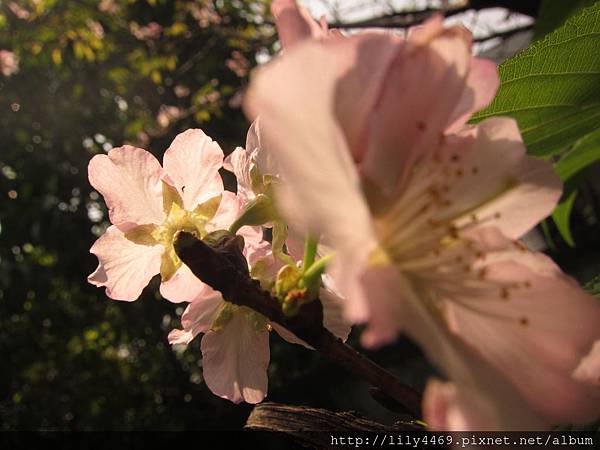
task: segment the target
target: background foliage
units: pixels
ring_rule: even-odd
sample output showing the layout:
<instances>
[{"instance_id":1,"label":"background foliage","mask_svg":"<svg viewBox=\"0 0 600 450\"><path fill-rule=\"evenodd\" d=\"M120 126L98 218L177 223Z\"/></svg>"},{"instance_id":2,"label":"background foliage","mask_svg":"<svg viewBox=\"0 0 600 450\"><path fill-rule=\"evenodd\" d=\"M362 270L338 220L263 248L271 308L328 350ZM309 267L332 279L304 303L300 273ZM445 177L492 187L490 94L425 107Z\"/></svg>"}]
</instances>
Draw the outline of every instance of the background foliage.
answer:
<instances>
[{"instance_id":1,"label":"background foliage","mask_svg":"<svg viewBox=\"0 0 600 450\"><path fill-rule=\"evenodd\" d=\"M135 303L108 301L103 292L84 282L97 263L87 250L106 226L106 209L87 181L87 163L93 155L126 142L147 148L159 158L178 131L200 126L228 152L243 142L247 125L239 107L248 72L259 59L274 52L274 29L266 20L267 0L79 0L0 1L0 47L18 55L19 72L0 76L0 338L0 429L170 429L239 428L251 408L236 406L209 393L202 382L199 342L193 342L186 351L173 352L165 339L170 329L178 326L182 309L161 299L154 282ZM568 124L562 114L572 114L574 128L549 146L534 144L541 138L525 133L532 153L558 159L557 171L569 185L562 210L555 213L557 228L549 224L547 237L553 242L553 256L583 282L600 272L597 187L589 183L590 164L598 159L600 140L597 132L599 95L598 5L578 16L576 9L553 10L538 36L563 23L566 16L575 15L569 23L502 67L504 86L486 114L513 112L523 127L536 126L542 118ZM356 409L376 419L391 419L392 415L367 395L367 388L307 350L282 344L273 336L269 400L339 409ZM430 369L410 342L402 340L372 356L418 387ZM524 75L535 74L536 90ZM549 106L568 102L568 108ZM518 114L519 107L532 110Z\"/></svg>"}]
</instances>

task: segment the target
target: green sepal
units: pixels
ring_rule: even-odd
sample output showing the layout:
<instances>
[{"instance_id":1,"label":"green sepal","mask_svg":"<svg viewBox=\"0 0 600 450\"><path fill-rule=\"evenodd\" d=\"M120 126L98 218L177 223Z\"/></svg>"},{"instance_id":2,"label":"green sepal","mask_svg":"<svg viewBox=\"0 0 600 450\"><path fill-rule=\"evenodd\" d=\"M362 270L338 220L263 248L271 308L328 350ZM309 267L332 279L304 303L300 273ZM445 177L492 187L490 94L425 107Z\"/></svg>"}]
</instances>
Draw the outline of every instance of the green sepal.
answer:
<instances>
[{"instance_id":1,"label":"green sepal","mask_svg":"<svg viewBox=\"0 0 600 450\"><path fill-rule=\"evenodd\" d=\"M198 229L203 229L206 223L213 219L220 205L222 197L220 194L198 205L190 214L192 220Z\"/></svg>"},{"instance_id":2,"label":"green sepal","mask_svg":"<svg viewBox=\"0 0 600 450\"><path fill-rule=\"evenodd\" d=\"M229 229L233 233L237 232L242 226L259 226L272 221L276 219L276 214L271 197L264 194L260 194L246 206L242 213Z\"/></svg>"},{"instance_id":3,"label":"green sepal","mask_svg":"<svg viewBox=\"0 0 600 450\"><path fill-rule=\"evenodd\" d=\"M162 181L162 192L163 206L163 210L166 215L169 215L173 204L177 205L182 209L184 209L183 201L177 189L164 181Z\"/></svg>"},{"instance_id":4,"label":"green sepal","mask_svg":"<svg viewBox=\"0 0 600 450\"><path fill-rule=\"evenodd\" d=\"M182 262L176 253L173 245L169 245L162 254L161 257L160 273L162 282L168 281L177 271L181 266Z\"/></svg>"},{"instance_id":5,"label":"green sepal","mask_svg":"<svg viewBox=\"0 0 600 450\"><path fill-rule=\"evenodd\" d=\"M268 326L269 322L267 318L261 314L247 307L243 306L242 305L241 309L244 313L246 318L254 329L256 332L268 331Z\"/></svg>"},{"instance_id":6,"label":"green sepal","mask_svg":"<svg viewBox=\"0 0 600 450\"><path fill-rule=\"evenodd\" d=\"M284 252L284 246L288 236L287 229L287 225L283 222L278 220L273 222L272 235L272 251L275 257L286 264L291 265L295 265L295 263L291 256Z\"/></svg>"},{"instance_id":7,"label":"green sepal","mask_svg":"<svg viewBox=\"0 0 600 450\"><path fill-rule=\"evenodd\" d=\"M225 327L231 320L235 311L239 308L233 304L228 302L224 302L224 303L220 310L217 314L215 319L211 325L211 331L218 331Z\"/></svg>"},{"instance_id":8,"label":"green sepal","mask_svg":"<svg viewBox=\"0 0 600 450\"><path fill-rule=\"evenodd\" d=\"M321 278L327 267L327 266L333 255L328 255L320 259L315 262L307 269L303 272L301 286L306 288L306 297L307 301L311 301L317 298L319 293L319 290L322 284Z\"/></svg>"},{"instance_id":9,"label":"green sepal","mask_svg":"<svg viewBox=\"0 0 600 450\"><path fill-rule=\"evenodd\" d=\"M278 299L282 300L286 297L289 292L298 287L299 283L301 279L301 273L295 265L286 265L280 269L277 275L275 283L275 295Z\"/></svg>"}]
</instances>

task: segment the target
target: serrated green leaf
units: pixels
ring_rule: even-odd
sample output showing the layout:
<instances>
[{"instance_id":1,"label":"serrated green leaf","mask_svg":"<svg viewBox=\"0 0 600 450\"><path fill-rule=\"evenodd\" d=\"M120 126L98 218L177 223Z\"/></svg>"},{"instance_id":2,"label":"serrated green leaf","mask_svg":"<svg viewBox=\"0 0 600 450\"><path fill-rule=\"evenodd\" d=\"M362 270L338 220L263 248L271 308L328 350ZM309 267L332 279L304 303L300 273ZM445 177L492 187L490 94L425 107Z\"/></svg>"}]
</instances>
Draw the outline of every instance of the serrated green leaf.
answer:
<instances>
[{"instance_id":1,"label":"serrated green leaf","mask_svg":"<svg viewBox=\"0 0 600 450\"><path fill-rule=\"evenodd\" d=\"M547 0L542 0L537 18L535 23L533 40L538 40L563 24L565 20L579 12L582 8L591 6L596 0L571 0L567 1Z\"/></svg>"},{"instance_id":2,"label":"serrated green leaf","mask_svg":"<svg viewBox=\"0 0 600 450\"><path fill-rule=\"evenodd\" d=\"M561 180L566 181L581 170L600 159L600 128L580 139L567 154L566 154L556 163L555 168L556 173L560 176Z\"/></svg>"},{"instance_id":3,"label":"serrated green leaf","mask_svg":"<svg viewBox=\"0 0 600 450\"><path fill-rule=\"evenodd\" d=\"M555 154L565 149L578 139L596 128L600 122L600 54L598 50L600 42L600 1L566 21L564 25L501 65L499 69L501 85L494 101L484 110L474 116L472 120L477 121L493 116L508 116L516 118L530 154L544 156Z\"/></svg>"}]
</instances>

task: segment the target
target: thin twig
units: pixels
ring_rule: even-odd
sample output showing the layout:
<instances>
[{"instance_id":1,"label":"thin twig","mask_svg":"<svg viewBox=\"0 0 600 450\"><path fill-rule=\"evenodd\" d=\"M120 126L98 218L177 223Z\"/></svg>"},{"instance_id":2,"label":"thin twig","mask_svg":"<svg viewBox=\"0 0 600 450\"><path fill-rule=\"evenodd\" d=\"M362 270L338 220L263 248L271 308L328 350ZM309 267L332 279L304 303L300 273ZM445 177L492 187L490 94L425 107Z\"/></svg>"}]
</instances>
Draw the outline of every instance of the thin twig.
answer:
<instances>
[{"instance_id":1,"label":"thin twig","mask_svg":"<svg viewBox=\"0 0 600 450\"><path fill-rule=\"evenodd\" d=\"M508 37L512 36L521 32L532 30L534 28L534 24L530 24L520 27L516 28L479 37L473 39L473 42L484 42L496 38L502 38L504 39Z\"/></svg>"},{"instance_id":2,"label":"thin twig","mask_svg":"<svg viewBox=\"0 0 600 450\"><path fill-rule=\"evenodd\" d=\"M444 10L436 8L428 7L415 10L395 12L364 20L353 22L337 22L329 24L329 28L347 29L370 28L407 28L421 23L432 15L438 13L448 17L472 10L476 11L488 8L501 7L508 9L509 11L516 12L534 17L536 16L539 8L540 0L471 0L455 6L451 6Z\"/></svg>"}]
</instances>

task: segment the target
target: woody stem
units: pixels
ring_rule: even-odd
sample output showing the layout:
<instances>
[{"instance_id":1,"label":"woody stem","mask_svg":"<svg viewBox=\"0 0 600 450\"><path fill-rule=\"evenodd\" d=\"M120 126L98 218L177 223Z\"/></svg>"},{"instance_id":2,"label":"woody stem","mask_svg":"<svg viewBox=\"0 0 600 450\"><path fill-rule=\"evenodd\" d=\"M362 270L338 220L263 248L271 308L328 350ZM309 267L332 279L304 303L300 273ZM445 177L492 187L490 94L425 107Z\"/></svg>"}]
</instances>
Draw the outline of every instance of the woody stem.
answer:
<instances>
[{"instance_id":1,"label":"woody stem","mask_svg":"<svg viewBox=\"0 0 600 450\"><path fill-rule=\"evenodd\" d=\"M175 250L180 258L200 280L217 290L231 303L248 307L287 329L331 360L341 365L383 392L401 405L415 417L420 417L420 395L410 387L402 383L396 376L341 341L324 327L321 302L315 301L305 304L297 315L289 318L283 313L280 304L269 292L262 289L259 282L249 276L247 269L240 264L239 247L232 236L229 240L225 239L216 245L210 246L189 233L179 232L175 242Z\"/></svg>"}]
</instances>

